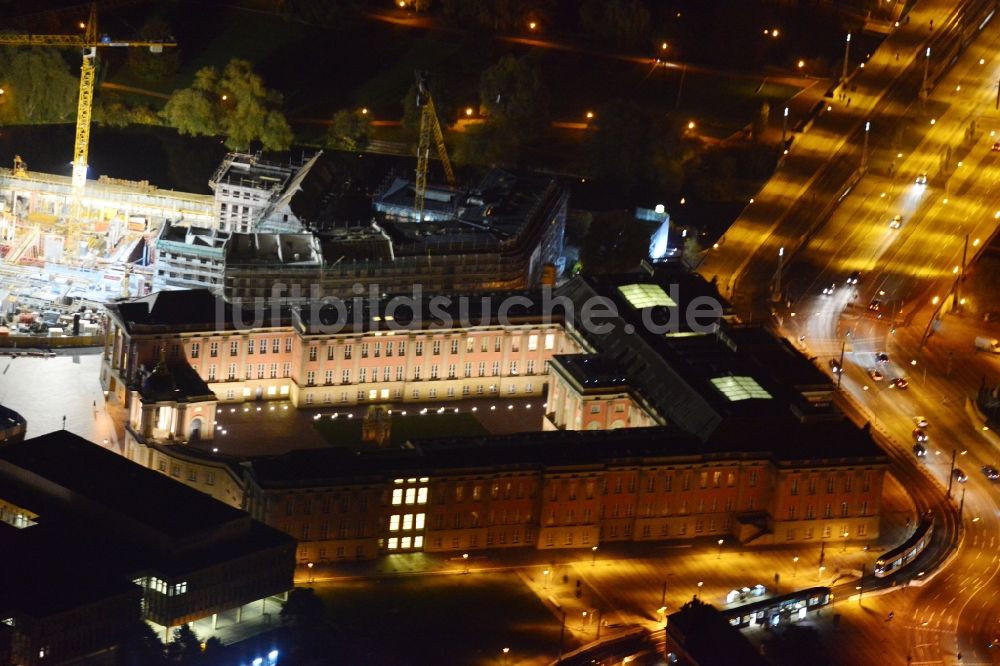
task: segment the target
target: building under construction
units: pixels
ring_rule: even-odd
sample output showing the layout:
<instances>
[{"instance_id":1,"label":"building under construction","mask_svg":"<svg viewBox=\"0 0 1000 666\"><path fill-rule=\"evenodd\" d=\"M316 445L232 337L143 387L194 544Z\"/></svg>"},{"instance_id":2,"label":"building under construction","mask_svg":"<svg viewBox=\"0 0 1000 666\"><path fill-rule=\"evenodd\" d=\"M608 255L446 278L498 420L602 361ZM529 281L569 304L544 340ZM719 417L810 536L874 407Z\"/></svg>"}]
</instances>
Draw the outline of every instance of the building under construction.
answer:
<instances>
[{"instance_id":1,"label":"building under construction","mask_svg":"<svg viewBox=\"0 0 1000 666\"><path fill-rule=\"evenodd\" d=\"M293 234L282 239L258 235L246 239L235 233L226 243L221 292L228 300L281 299L294 300L331 296L346 298L358 295L357 285L364 287L363 294L374 284L381 293L405 293L417 285L426 293L449 293L488 290L523 289L540 283L547 264L557 271L561 268L568 192L557 180L546 176L518 175L494 168L473 189L428 186L424 201L423 222L416 222L413 181L389 176L373 197L373 218L369 224L314 233L315 244L304 243ZM277 283L284 289L280 294L272 289Z\"/></svg>"}]
</instances>

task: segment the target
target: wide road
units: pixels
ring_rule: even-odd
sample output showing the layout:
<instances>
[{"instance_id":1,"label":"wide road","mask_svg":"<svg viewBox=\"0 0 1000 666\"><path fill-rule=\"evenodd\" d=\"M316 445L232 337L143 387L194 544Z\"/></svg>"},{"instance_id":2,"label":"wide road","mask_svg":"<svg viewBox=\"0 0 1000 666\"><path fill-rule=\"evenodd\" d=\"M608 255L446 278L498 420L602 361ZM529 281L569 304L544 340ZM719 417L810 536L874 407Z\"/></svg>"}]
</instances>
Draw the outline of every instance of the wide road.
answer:
<instances>
[{"instance_id":1,"label":"wide road","mask_svg":"<svg viewBox=\"0 0 1000 666\"><path fill-rule=\"evenodd\" d=\"M808 131L798 136L783 164L754 200L720 240L716 248L708 252L698 271L708 279L717 279L723 295L731 298L741 313L747 315L762 292L766 294L778 260L778 249L801 237L823 212L828 202L833 200L850 174L860 166L864 144L863 129L866 120L887 127L903 106L916 97L921 85L926 44L946 42L961 13L954 2L933 2L918 3L910 14L911 20L887 38L862 70L852 77L842 99L838 95ZM991 3L974 0L970 5L980 7ZM932 19L937 27L933 31L928 28ZM944 64L935 62L931 71Z\"/></svg>"},{"instance_id":2,"label":"wide road","mask_svg":"<svg viewBox=\"0 0 1000 666\"><path fill-rule=\"evenodd\" d=\"M912 461L932 475L946 489L953 462L969 478L965 484L952 480L952 499L962 504L964 535L959 551L945 569L917 591L899 613L906 628L907 651L914 664L1000 663L1000 646L988 647L1000 634L1000 598L995 593L1000 583L1000 488L980 471L984 465L1000 466L994 433L985 430L965 406L985 375L995 380L1000 366L995 359L973 352L972 342L984 325L947 317L923 346L930 319L944 303L960 266L965 237L969 234L969 255L980 249L997 225L1000 154L990 149L1000 137L1000 118L996 113L996 82L1000 76L1000 25L990 25L925 103L910 110L911 145L891 148L900 152L873 155L873 168L817 235L810 239L786 272L786 302L775 310L786 333L825 366L844 352L843 389L891 438L897 451L912 451L915 416L927 418L926 458L909 454ZM907 378L908 389L890 388L891 379ZM844 284L852 270L861 273L858 285ZM893 230L888 221L901 214L902 226ZM976 120L978 132L969 139L965 132ZM926 186L914 182L922 172L929 176ZM876 353L886 351L890 362L879 363ZM832 296L822 294L824 288L837 284ZM886 167L894 161L892 178Z\"/></svg>"}]
</instances>

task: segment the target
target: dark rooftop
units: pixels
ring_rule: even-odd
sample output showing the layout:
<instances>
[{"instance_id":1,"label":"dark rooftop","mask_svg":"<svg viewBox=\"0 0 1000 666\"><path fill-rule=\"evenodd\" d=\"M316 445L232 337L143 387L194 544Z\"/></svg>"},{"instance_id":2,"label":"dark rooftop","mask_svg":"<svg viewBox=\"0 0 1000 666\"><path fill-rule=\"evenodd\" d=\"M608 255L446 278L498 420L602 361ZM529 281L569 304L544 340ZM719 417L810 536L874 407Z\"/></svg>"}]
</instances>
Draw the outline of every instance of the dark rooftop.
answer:
<instances>
[{"instance_id":1,"label":"dark rooftop","mask_svg":"<svg viewBox=\"0 0 1000 666\"><path fill-rule=\"evenodd\" d=\"M151 333L178 330L211 331L250 327L256 325L273 325L286 326L290 324L289 310L264 307L260 312L235 307L207 289L167 290L155 292L149 295L106 305L109 315L116 320L130 333Z\"/></svg>"},{"instance_id":2,"label":"dark rooftop","mask_svg":"<svg viewBox=\"0 0 1000 666\"><path fill-rule=\"evenodd\" d=\"M397 475L481 468L543 469L565 467L607 467L639 464L643 461L735 458L783 461L823 460L828 464L857 464L861 459L877 464L885 461L884 455L867 433L845 420L830 423L802 424L789 417L775 423L735 422L719 429L712 439L703 441L675 426L594 431L555 431L486 436L427 439L411 442L411 448L391 450L312 449L292 452L281 456L257 457L249 462L260 486L311 485L338 480L383 478Z\"/></svg>"},{"instance_id":3,"label":"dark rooftop","mask_svg":"<svg viewBox=\"0 0 1000 666\"><path fill-rule=\"evenodd\" d=\"M598 354L568 354L554 356L553 360L563 369L584 389L602 389L628 386L629 379L623 366L609 357Z\"/></svg>"},{"instance_id":4,"label":"dark rooftop","mask_svg":"<svg viewBox=\"0 0 1000 666\"><path fill-rule=\"evenodd\" d=\"M696 666L726 666L730 665L751 666L768 666L770 662L764 658L740 632L737 628L732 627L713 606L697 600L692 600L684 605L680 610L668 616L666 630L672 640L679 645Z\"/></svg>"},{"instance_id":5,"label":"dark rooftop","mask_svg":"<svg viewBox=\"0 0 1000 666\"><path fill-rule=\"evenodd\" d=\"M22 442L0 446L0 460L41 477L73 494L98 505L108 514L121 514L169 538L185 538L206 533L247 517L244 513L152 470L139 465L67 431L54 432Z\"/></svg>"}]
</instances>

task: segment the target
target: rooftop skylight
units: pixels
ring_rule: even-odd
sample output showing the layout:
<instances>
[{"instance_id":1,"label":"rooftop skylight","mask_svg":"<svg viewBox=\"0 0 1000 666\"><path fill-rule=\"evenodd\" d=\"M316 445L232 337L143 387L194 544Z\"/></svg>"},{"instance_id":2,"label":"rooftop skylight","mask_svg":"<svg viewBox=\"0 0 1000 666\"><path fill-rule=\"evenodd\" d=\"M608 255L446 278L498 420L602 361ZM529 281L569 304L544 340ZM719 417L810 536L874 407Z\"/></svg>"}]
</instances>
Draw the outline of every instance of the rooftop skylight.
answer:
<instances>
[{"instance_id":1,"label":"rooftop skylight","mask_svg":"<svg viewBox=\"0 0 1000 666\"><path fill-rule=\"evenodd\" d=\"M749 399L770 399L773 397L759 385L752 377L746 376L727 376L710 379L712 383L729 401L737 401Z\"/></svg>"},{"instance_id":2,"label":"rooftop skylight","mask_svg":"<svg viewBox=\"0 0 1000 666\"><path fill-rule=\"evenodd\" d=\"M676 307L677 305L658 284L631 284L619 286L619 291L631 306L639 310L656 306L671 307Z\"/></svg>"}]
</instances>

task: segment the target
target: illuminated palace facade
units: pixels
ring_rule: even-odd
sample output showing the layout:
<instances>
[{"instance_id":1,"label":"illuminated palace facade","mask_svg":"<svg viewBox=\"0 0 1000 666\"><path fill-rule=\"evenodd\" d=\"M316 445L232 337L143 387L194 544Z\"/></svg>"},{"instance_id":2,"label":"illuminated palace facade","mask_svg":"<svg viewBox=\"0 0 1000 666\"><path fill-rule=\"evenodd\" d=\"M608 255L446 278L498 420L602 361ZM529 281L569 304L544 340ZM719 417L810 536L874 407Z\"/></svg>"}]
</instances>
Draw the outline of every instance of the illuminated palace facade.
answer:
<instances>
[{"instance_id":1,"label":"illuminated palace facade","mask_svg":"<svg viewBox=\"0 0 1000 666\"><path fill-rule=\"evenodd\" d=\"M239 315L204 291L166 292L111 306L101 381L129 407L128 457L242 509L297 539L299 564L370 558L397 552L458 552L497 547L588 548L607 542L710 538L750 544L866 541L878 538L882 484L887 460L868 432L853 425L832 405L833 381L792 347L760 328L732 322L714 287L696 276L662 268L653 273L603 278L575 278L555 291L565 301L556 316L544 312L538 291L509 293L526 299L500 322L497 300L474 315L475 325L435 326L417 319L390 334L379 329L388 315L383 300L363 311L362 325L334 333L322 330L332 315L295 308L268 313L272 325L240 329ZM545 402L535 432L416 440L397 447L358 443L345 447L298 448L292 442L263 441L255 454L215 454L211 440L226 418L218 403L277 400L318 414L361 403L443 402L475 397L537 396ZM697 330L688 323L656 332L650 327L700 296L716 298L721 307ZM583 314L596 297L615 312L606 327L594 326Z\"/></svg>"},{"instance_id":2,"label":"illuminated palace facade","mask_svg":"<svg viewBox=\"0 0 1000 666\"><path fill-rule=\"evenodd\" d=\"M139 379L154 368L162 350L168 363L189 365L222 403L281 399L301 408L365 403L452 400L464 398L541 396L544 390L546 363L556 354L579 352L584 349L560 317L547 322L532 308L514 309L508 323L497 322L496 312L487 312L478 324L463 327L393 326L392 316L366 312L362 322L330 333L304 309L280 309L266 314L265 324L248 328L237 327L232 307L206 290L158 292L148 297L108 306L109 318L101 378L104 389L115 394L123 404L130 405ZM187 439L191 432L169 427L178 439Z\"/></svg>"}]
</instances>

